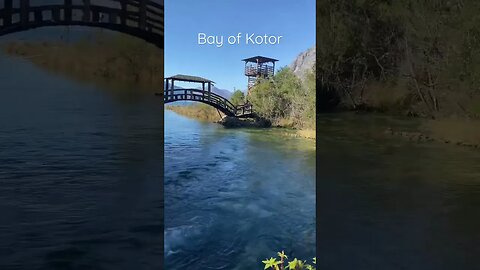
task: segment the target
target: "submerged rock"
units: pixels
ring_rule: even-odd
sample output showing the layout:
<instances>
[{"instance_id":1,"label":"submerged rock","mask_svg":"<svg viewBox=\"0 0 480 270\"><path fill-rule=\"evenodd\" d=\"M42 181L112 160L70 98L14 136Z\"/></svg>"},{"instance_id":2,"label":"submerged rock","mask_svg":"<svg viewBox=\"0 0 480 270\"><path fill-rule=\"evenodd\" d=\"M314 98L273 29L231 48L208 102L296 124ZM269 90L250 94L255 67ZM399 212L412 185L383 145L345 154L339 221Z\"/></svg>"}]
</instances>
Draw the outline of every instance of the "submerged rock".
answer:
<instances>
[{"instance_id":1,"label":"submerged rock","mask_svg":"<svg viewBox=\"0 0 480 270\"><path fill-rule=\"evenodd\" d=\"M248 118L239 118L228 116L224 116L218 123L223 125L224 127L229 128L250 128L266 128L271 127L271 122L268 120L260 117Z\"/></svg>"}]
</instances>

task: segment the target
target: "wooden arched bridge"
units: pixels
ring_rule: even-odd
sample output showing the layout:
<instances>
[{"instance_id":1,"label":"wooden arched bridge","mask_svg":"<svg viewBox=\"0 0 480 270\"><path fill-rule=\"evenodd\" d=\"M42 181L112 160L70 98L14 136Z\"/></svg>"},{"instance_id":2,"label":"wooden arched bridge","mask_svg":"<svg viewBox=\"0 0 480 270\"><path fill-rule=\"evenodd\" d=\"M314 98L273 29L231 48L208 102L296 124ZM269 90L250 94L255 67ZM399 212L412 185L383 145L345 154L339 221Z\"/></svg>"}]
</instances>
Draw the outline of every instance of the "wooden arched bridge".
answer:
<instances>
[{"instance_id":1,"label":"wooden arched bridge","mask_svg":"<svg viewBox=\"0 0 480 270\"><path fill-rule=\"evenodd\" d=\"M0 36L8 34L46 26L86 26L103 28L135 36L155 45L156 46L163 49L164 39L164 9L163 0L52 0L48 1L16 0L0 0ZM41 2L46 2L49 4L38 4ZM52 2L58 2L53 5Z\"/></svg>"},{"instance_id":2,"label":"wooden arched bridge","mask_svg":"<svg viewBox=\"0 0 480 270\"><path fill-rule=\"evenodd\" d=\"M178 101L190 101L199 102L210 105L227 116L242 118L250 117L254 115L252 104L247 104L236 106L224 97L212 92L213 81L200 77L185 75L176 75L171 77L165 78L165 88L163 96L165 104ZM200 83L203 88L175 88L175 81L184 82Z\"/></svg>"}]
</instances>

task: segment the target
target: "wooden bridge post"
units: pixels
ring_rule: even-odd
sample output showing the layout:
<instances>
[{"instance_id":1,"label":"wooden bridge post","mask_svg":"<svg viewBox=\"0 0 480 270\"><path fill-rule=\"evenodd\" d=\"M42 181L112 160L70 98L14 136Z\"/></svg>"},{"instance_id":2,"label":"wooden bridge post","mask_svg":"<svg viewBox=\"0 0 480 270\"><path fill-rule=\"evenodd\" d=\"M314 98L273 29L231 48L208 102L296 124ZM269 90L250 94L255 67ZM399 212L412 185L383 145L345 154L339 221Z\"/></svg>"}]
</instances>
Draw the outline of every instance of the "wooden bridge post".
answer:
<instances>
[{"instance_id":1,"label":"wooden bridge post","mask_svg":"<svg viewBox=\"0 0 480 270\"><path fill-rule=\"evenodd\" d=\"M84 4L83 13L83 21L86 22L90 22L91 20L91 15L90 4L90 0L83 0L83 6Z\"/></svg>"},{"instance_id":2,"label":"wooden bridge post","mask_svg":"<svg viewBox=\"0 0 480 270\"><path fill-rule=\"evenodd\" d=\"M41 10L35 10L34 13L34 19L36 23L41 23L43 20L43 14Z\"/></svg>"},{"instance_id":3,"label":"wooden bridge post","mask_svg":"<svg viewBox=\"0 0 480 270\"><path fill-rule=\"evenodd\" d=\"M12 23L12 9L13 7L12 0L4 0L4 15L3 20L4 20L3 24L6 26L10 26Z\"/></svg>"},{"instance_id":4,"label":"wooden bridge post","mask_svg":"<svg viewBox=\"0 0 480 270\"><path fill-rule=\"evenodd\" d=\"M174 79L172 79L171 87L170 94L172 100L173 100L174 94L174 88L175 90L174 85Z\"/></svg>"},{"instance_id":5,"label":"wooden bridge post","mask_svg":"<svg viewBox=\"0 0 480 270\"><path fill-rule=\"evenodd\" d=\"M118 12L110 12L108 15L109 19L109 23L112 24L116 24L117 22Z\"/></svg>"},{"instance_id":6,"label":"wooden bridge post","mask_svg":"<svg viewBox=\"0 0 480 270\"><path fill-rule=\"evenodd\" d=\"M164 94L166 99L168 100L169 90L169 79L166 79Z\"/></svg>"},{"instance_id":7,"label":"wooden bridge post","mask_svg":"<svg viewBox=\"0 0 480 270\"><path fill-rule=\"evenodd\" d=\"M61 9L60 7L56 7L52 9L52 18L54 22L60 22L61 20Z\"/></svg>"},{"instance_id":8,"label":"wooden bridge post","mask_svg":"<svg viewBox=\"0 0 480 270\"><path fill-rule=\"evenodd\" d=\"M69 22L73 21L72 20L72 0L64 0L64 21Z\"/></svg>"},{"instance_id":9,"label":"wooden bridge post","mask_svg":"<svg viewBox=\"0 0 480 270\"><path fill-rule=\"evenodd\" d=\"M120 2L121 6L121 10L120 15L121 24L125 26L127 23L127 5L128 5L126 1L122 1Z\"/></svg>"},{"instance_id":10,"label":"wooden bridge post","mask_svg":"<svg viewBox=\"0 0 480 270\"><path fill-rule=\"evenodd\" d=\"M205 100L205 84L206 83L202 82L202 99Z\"/></svg>"},{"instance_id":11,"label":"wooden bridge post","mask_svg":"<svg viewBox=\"0 0 480 270\"><path fill-rule=\"evenodd\" d=\"M208 99L210 102L211 98L211 82L208 82Z\"/></svg>"},{"instance_id":12,"label":"wooden bridge post","mask_svg":"<svg viewBox=\"0 0 480 270\"><path fill-rule=\"evenodd\" d=\"M20 3L21 24L23 25L27 25L29 21L29 0L21 0Z\"/></svg>"},{"instance_id":13,"label":"wooden bridge post","mask_svg":"<svg viewBox=\"0 0 480 270\"><path fill-rule=\"evenodd\" d=\"M146 28L146 6L147 0L140 0L139 3L139 28L143 30L147 29Z\"/></svg>"}]
</instances>

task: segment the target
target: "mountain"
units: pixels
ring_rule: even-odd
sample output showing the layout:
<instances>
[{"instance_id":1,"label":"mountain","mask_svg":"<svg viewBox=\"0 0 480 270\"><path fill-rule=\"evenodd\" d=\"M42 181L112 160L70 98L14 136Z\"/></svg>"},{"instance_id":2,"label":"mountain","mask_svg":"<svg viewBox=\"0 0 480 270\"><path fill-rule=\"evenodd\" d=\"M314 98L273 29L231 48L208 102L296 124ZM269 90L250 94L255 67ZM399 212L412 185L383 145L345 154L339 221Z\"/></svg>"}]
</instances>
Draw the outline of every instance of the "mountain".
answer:
<instances>
[{"instance_id":1,"label":"mountain","mask_svg":"<svg viewBox=\"0 0 480 270\"><path fill-rule=\"evenodd\" d=\"M315 46L299 54L297 57L289 66L294 73L295 74L300 78L303 79L305 76L307 71L311 70L315 63L316 59L316 48Z\"/></svg>"},{"instance_id":2,"label":"mountain","mask_svg":"<svg viewBox=\"0 0 480 270\"><path fill-rule=\"evenodd\" d=\"M231 91L224 89L220 89L214 86L212 88L212 92L213 92L227 99L230 99L233 93Z\"/></svg>"}]
</instances>

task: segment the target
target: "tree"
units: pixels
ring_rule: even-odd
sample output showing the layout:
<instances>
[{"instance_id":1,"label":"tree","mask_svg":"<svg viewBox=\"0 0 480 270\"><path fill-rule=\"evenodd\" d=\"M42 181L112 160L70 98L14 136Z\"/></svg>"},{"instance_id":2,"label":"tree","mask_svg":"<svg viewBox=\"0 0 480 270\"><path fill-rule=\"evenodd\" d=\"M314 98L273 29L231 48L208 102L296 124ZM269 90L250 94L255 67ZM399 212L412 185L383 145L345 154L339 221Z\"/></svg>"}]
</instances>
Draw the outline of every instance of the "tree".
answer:
<instances>
[{"instance_id":1,"label":"tree","mask_svg":"<svg viewBox=\"0 0 480 270\"><path fill-rule=\"evenodd\" d=\"M241 105L245 103L245 94L240 90L235 90L232 95L230 99L231 102L236 106Z\"/></svg>"},{"instance_id":2,"label":"tree","mask_svg":"<svg viewBox=\"0 0 480 270\"><path fill-rule=\"evenodd\" d=\"M475 0L455 0L451 1L437 0L422 1L410 0L383 1L373 0L318 0L317 5L317 38L319 45L317 52L317 69L318 89L317 98L319 109L331 109L335 107L350 109L368 108L378 110L402 111L410 114L433 117L463 114L470 117L479 116L480 109L480 67L478 57L480 50L480 2Z\"/></svg>"},{"instance_id":3,"label":"tree","mask_svg":"<svg viewBox=\"0 0 480 270\"><path fill-rule=\"evenodd\" d=\"M263 117L275 122L281 120L293 121L296 126L303 126L303 112L306 106L304 105L308 102L306 99L308 95L306 94L305 89L309 88L311 92L315 92L315 88L310 85L309 87L305 87L297 76L292 71L289 67L283 67L272 79L260 79L258 83L252 88L249 97L257 113ZM311 102L315 102L314 94Z\"/></svg>"}]
</instances>

